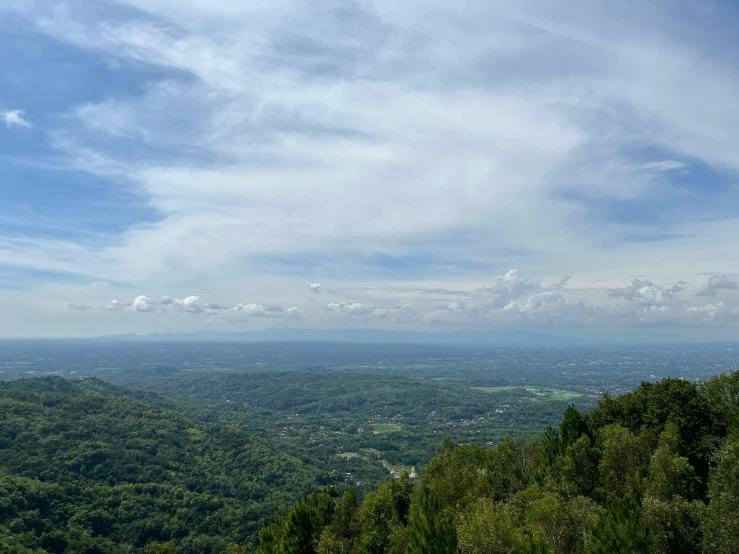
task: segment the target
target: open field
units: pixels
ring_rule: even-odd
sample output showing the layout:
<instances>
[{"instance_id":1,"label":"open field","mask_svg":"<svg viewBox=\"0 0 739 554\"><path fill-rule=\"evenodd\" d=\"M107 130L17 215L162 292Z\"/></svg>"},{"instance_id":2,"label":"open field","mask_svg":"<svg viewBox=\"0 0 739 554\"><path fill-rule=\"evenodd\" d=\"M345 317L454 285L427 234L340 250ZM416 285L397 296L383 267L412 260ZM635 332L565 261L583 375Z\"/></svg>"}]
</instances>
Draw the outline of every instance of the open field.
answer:
<instances>
[{"instance_id":1,"label":"open field","mask_svg":"<svg viewBox=\"0 0 739 554\"><path fill-rule=\"evenodd\" d=\"M512 386L490 387L470 387L476 390L493 393L499 392L520 390L521 389L547 399L565 401L574 400L585 396L584 394L574 391L553 387L548 387L529 385L523 386Z\"/></svg>"},{"instance_id":2,"label":"open field","mask_svg":"<svg viewBox=\"0 0 739 554\"><path fill-rule=\"evenodd\" d=\"M374 434L383 434L388 433L397 432L401 430L401 424L373 424L372 426Z\"/></svg>"},{"instance_id":3,"label":"open field","mask_svg":"<svg viewBox=\"0 0 739 554\"><path fill-rule=\"evenodd\" d=\"M359 458L361 457L358 453L354 452L344 452L336 455L339 457L348 460L354 458Z\"/></svg>"}]
</instances>

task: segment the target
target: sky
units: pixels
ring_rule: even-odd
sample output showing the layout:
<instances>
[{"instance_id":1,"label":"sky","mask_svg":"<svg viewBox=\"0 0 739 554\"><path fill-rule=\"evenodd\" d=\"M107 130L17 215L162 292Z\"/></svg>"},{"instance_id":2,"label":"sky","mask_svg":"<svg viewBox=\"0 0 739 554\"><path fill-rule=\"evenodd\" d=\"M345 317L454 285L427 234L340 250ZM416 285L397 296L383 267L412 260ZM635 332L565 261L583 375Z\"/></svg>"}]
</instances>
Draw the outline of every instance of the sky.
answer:
<instances>
[{"instance_id":1,"label":"sky","mask_svg":"<svg viewBox=\"0 0 739 554\"><path fill-rule=\"evenodd\" d=\"M0 337L76 336L206 330L243 331L276 327L429 330L532 329L570 335L636 336L682 340L739 340L739 5L732 1L480 0L398 2L385 0L5 0L0 5Z\"/></svg>"}]
</instances>

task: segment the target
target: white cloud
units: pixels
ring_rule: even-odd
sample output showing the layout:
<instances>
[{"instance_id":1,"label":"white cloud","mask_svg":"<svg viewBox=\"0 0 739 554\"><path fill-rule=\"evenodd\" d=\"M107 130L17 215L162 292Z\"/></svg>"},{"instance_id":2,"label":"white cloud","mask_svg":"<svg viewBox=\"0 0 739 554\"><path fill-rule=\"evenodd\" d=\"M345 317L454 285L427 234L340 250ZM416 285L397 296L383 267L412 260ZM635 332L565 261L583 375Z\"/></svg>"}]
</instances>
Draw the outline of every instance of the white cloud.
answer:
<instances>
[{"instance_id":1,"label":"white cloud","mask_svg":"<svg viewBox=\"0 0 739 554\"><path fill-rule=\"evenodd\" d=\"M190 313L201 313L205 307L200 304L200 298L197 296L189 296L183 299L174 299L165 296L159 301L159 305L173 309L180 309Z\"/></svg>"},{"instance_id":2,"label":"white cloud","mask_svg":"<svg viewBox=\"0 0 739 554\"><path fill-rule=\"evenodd\" d=\"M141 295L136 297L128 308L132 311L139 312L151 312L155 311L155 304L153 300L145 296Z\"/></svg>"},{"instance_id":3,"label":"white cloud","mask_svg":"<svg viewBox=\"0 0 739 554\"><path fill-rule=\"evenodd\" d=\"M702 306L692 306L686 309L685 314L686 321L693 323L712 324L725 323L729 317L739 315L736 309L732 310L722 302L715 304L709 304Z\"/></svg>"},{"instance_id":4,"label":"white cloud","mask_svg":"<svg viewBox=\"0 0 739 554\"><path fill-rule=\"evenodd\" d=\"M218 295L223 304L206 303L196 296L108 305L109 310L265 317L271 304L298 305L307 316L340 314L382 321L446 322L460 326L512 321L687 321L683 288L657 285L706 268L730 274L739 273L739 261L729 256L739 225L706 204L710 198L673 185L697 167L737 173L739 76L729 58L715 55L710 32L687 36L676 9L667 11L659 3L621 9L604 0L575 0L553 7L544 2L499 0L457 3L377 1L346 5L330 0L319 8L307 3L149 0L112 0L128 9L99 11L92 1L68 0L65 8L24 10L41 32L103 60L133 82L138 68L157 67L140 86L102 98L82 98L57 117L47 139L72 168L128 187L155 215L99 242L0 237L0 264L118 283L105 297L138 291L197 291L203 298ZM469 291L463 302L438 292L429 302L399 293L353 295L338 290L408 288L422 274L431 288ZM565 270L578 276L579 292L568 289L567 277L549 286L562 296L546 295L539 281L524 275L562 275ZM344 275L327 290L304 280L308 275ZM713 297L726 286L711 281L697 294ZM675 237L662 242L622 239L649 235ZM520 268L490 279L490 266ZM273 282L284 275L295 276L289 287ZM634 274L653 276L621 287ZM657 206L675 205L679 217ZM412 302L414 306L394 313L396 306ZM724 204L738 200L730 190ZM302 308L320 294L322 302Z\"/></svg>"},{"instance_id":5,"label":"white cloud","mask_svg":"<svg viewBox=\"0 0 739 554\"><path fill-rule=\"evenodd\" d=\"M687 283L683 282L677 283L669 287L664 287L656 285L648 280L634 279L629 287L608 289L608 296L611 298L622 298L626 301L646 306L662 306L674 304L677 302L676 294L683 291Z\"/></svg>"},{"instance_id":6,"label":"white cloud","mask_svg":"<svg viewBox=\"0 0 739 554\"><path fill-rule=\"evenodd\" d=\"M358 302L354 302L350 303L346 302L342 302L338 303L329 303L325 308L325 313L332 315L336 314L345 315L349 315L355 317L362 317L372 313L376 308L372 305L365 304Z\"/></svg>"},{"instance_id":7,"label":"white cloud","mask_svg":"<svg viewBox=\"0 0 739 554\"><path fill-rule=\"evenodd\" d=\"M245 305L241 304L237 304L234 308L230 309L229 312L243 315L251 317L264 317L267 315L267 311L259 304L249 304Z\"/></svg>"},{"instance_id":8,"label":"white cloud","mask_svg":"<svg viewBox=\"0 0 739 554\"><path fill-rule=\"evenodd\" d=\"M129 302L112 301L104 303L84 299L67 303L67 309L91 314L117 312L133 314L158 313L163 315L195 318L209 324L248 324L252 328L263 328L286 324L313 327L350 325L372 328L399 329L458 329L541 328L556 327L560 331L588 327L604 333L631 327L670 327L691 328L739 325L739 302L698 303L691 285L682 281L666 286L647 279L633 279L628 286L603 288L590 294L591 300L582 299L580 290L563 287L553 290L542 290L537 279L532 278L515 269L492 278L489 285L466 291L462 298L440 304L432 297L415 294L413 303L402 300L413 294L414 288L382 293L362 288L359 294L362 298L351 299L351 291L345 291L347 298L318 306L310 303L288 307L268 302L237 303L230 308L221 303L205 302L198 296L193 295L176 298L165 296L158 300L141 294ZM726 281L713 279L713 287L727 287ZM557 284L567 282L564 277Z\"/></svg>"},{"instance_id":9,"label":"white cloud","mask_svg":"<svg viewBox=\"0 0 739 554\"><path fill-rule=\"evenodd\" d=\"M25 118L25 111L15 109L17 110L12 110L0 111L0 119L4 122L7 127L25 127L27 128L32 126L30 122Z\"/></svg>"},{"instance_id":10,"label":"white cloud","mask_svg":"<svg viewBox=\"0 0 739 554\"><path fill-rule=\"evenodd\" d=\"M504 275L495 276L492 285L482 288L474 292L471 297L471 302L478 305L495 308L503 307L511 301L541 288L539 282L530 279L526 277L517 269L512 269Z\"/></svg>"},{"instance_id":11,"label":"white cloud","mask_svg":"<svg viewBox=\"0 0 739 554\"><path fill-rule=\"evenodd\" d=\"M697 296L716 296L720 290L734 290L738 288L738 284L727 276L721 275L710 276L706 285L698 291Z\"/></svg>"}]
</instances>

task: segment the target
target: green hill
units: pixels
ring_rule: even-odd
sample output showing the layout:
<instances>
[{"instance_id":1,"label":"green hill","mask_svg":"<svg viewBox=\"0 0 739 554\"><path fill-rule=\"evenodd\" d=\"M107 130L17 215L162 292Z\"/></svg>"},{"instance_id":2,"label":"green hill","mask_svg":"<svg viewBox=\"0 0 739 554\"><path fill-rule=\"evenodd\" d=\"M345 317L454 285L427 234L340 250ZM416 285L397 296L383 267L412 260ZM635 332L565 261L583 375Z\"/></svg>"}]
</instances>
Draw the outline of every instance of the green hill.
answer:
<instances>
[{"instance_id":1,"label":"green hill","mask_svg":"<svg viewBox=\"0 0 739 554\"><path fill-rule=\"evenodd\" d=\"M158 399L153 395L129 392L96 379L73 381L55 377L0 383L0 542L4 552L132 552L152 541L177 540L180 553L224 552L231 542L253 548L257 530L268 522L277 502L290 502L308 492L317 479L316 472L292 457L275 452L259 439L234 428L225 426L206 427L170 410L141 401Z\"/></svg>"}]
</instances>

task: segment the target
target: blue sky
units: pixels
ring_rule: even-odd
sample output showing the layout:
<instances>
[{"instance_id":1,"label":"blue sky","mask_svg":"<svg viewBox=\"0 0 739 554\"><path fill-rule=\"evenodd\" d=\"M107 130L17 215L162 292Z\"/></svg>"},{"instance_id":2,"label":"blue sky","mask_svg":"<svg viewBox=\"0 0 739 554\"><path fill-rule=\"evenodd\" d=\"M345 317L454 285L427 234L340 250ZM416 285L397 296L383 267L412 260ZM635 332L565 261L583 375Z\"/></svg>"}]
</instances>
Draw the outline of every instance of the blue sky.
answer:
<instances>
[{"instance_id":1,"label":"blue sky","mask_svg":"<svg viewBox=\"0 0 739 554\"><path fill-rule=\"evenodd\" d=\"M279 326L450 330L512 328L630 335L636 332L699 339L735 339L739 322L739 190L739 112L735 107L739 92L739 8L734 2L465 0L460 2L371 0L299 2L292 0L6 0L0 7L0 336L70 336L207 329L245 330Z\"/></svg>"}]
</instances>

